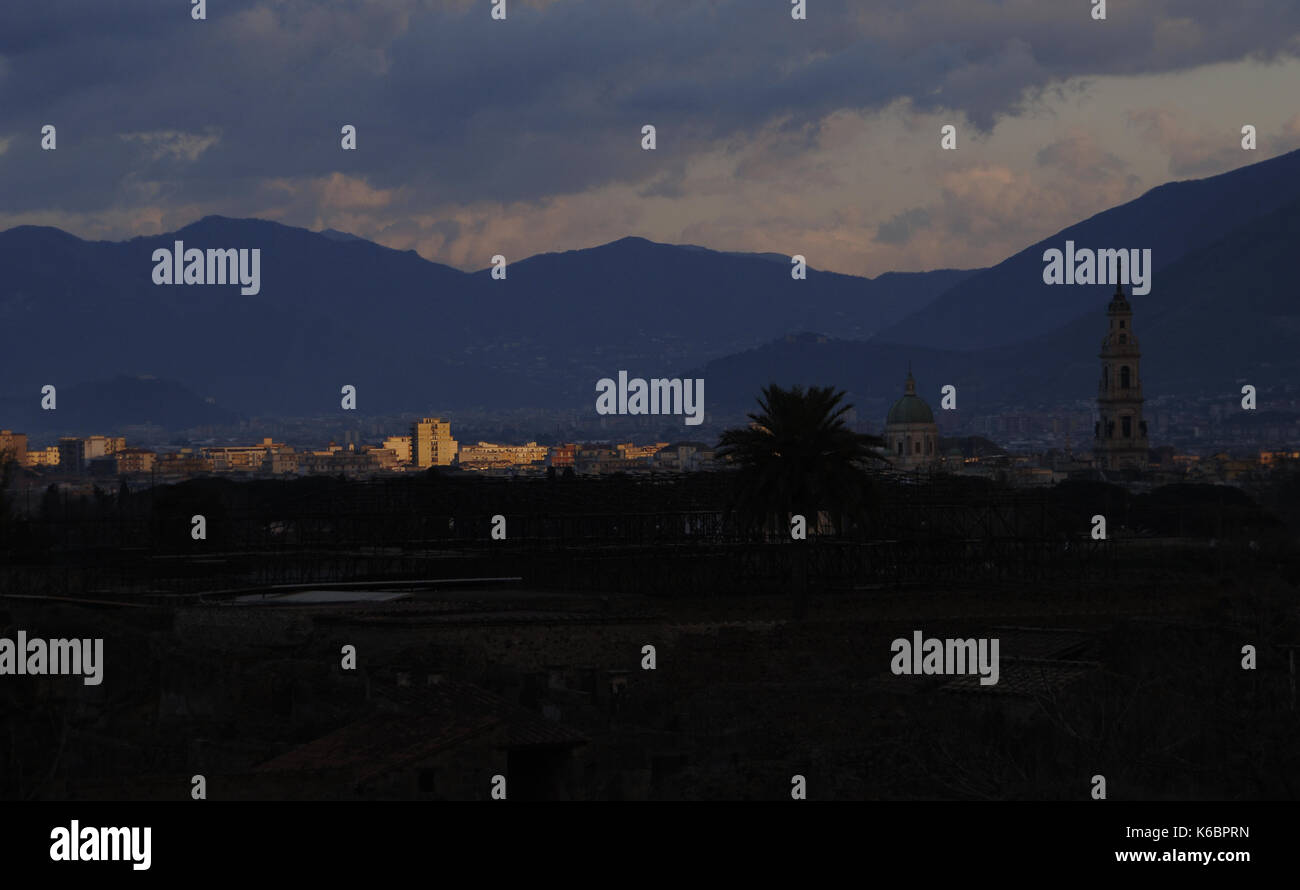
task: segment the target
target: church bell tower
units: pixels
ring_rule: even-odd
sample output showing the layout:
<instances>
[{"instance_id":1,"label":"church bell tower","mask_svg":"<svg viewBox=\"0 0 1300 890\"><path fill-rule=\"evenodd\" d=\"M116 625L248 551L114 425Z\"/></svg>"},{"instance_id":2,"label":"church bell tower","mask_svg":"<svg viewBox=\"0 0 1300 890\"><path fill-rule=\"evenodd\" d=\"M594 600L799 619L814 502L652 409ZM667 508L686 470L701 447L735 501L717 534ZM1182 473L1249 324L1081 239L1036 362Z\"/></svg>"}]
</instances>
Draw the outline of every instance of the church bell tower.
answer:
<instances>
[{"instance_id":1,"label":"church bell tower","mask_svg":"<svg viewBox=\"0 0 1300 890\"><path fill-rule=\"evenodd\" d=\"M1094 454L1099 468L1105 470L1147 467L1148 458L1147 425L1142 416L1143 401L1140 372L1140 352L1138 340L1132 329L1132 308L1123 291L1122 285L1117 285L1117 290L1107 308L1109 327L1101 347L1101 377L1097 399L1099 419L1095 426Z\"/></svg>"}]
</instances>

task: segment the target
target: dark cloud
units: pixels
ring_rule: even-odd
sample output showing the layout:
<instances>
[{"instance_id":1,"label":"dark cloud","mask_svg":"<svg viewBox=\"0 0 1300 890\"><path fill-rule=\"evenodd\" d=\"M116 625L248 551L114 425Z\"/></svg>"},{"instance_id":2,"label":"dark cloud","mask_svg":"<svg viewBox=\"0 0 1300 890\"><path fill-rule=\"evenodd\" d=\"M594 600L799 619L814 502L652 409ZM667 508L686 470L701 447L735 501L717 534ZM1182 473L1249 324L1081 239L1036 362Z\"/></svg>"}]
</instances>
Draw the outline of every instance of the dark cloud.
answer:
<instances>
[{"instance_id":1,"label":"dark cloud","mask_svg":"<svg viewBox=\"0 0 1300 890\"><path fill-rule=\"evenodd\" d=\"M1112 4L1107 22L1091 21L1088 3L1046 4L1038 0L899 0L876 4L817 0L804 23L790 20L787 4L731 0L622 3L597 0L511 5L507 22L491 21L486 3L221 0L208 3L208 21L195 23L181 0L115 1L0 3L0 138L10 142L0 161L0 182L10 214L51 210L94 212L145 199L170 206L216 205L233 214L257 212L294 185L342 173L392 195L394 215L444 203L530 201L618 182L647 183L643 195L675 195L681 166L693 153L779 124L799 139L817 139L817 122L834 109L875 109L904 98L918 111L954 109L983 129L1033 95L1073 76L1167 71L1253 55L1266 58L1291 53L1300 30L1300 5L1291 0L1158 0L1137 5ZM337 143L343 122L358 126L360 151L344 154ZM58 154L38 151L39 126L59 126ZM640 126L657 126L660 149L652 156L640 150ZM904 236L903 215L879 227L881 240Z\"/></svg>"},{"instance_id":2,"label":"dark cloud","mask_svg":"<svg viewBox=\"0 0 1300 890\"><path fill-rule=\"evenodd\" d=\"M912 208L896 215L892 218L879 226L875 238L878 243L900 245L909 242L920 231L929 227L931 220L930 212L924 208Z\"/></svg>"}]
</instances>

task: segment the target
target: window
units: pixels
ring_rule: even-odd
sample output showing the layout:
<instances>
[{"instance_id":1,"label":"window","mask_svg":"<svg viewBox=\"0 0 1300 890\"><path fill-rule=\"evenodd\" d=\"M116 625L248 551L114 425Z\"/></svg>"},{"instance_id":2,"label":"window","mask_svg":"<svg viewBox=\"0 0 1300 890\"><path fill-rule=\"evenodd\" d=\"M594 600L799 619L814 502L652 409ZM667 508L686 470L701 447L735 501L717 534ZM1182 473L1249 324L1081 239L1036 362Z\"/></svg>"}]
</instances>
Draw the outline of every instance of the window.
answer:
<instances>
[{"instance_id":1,"label":"window","mask_svg":"<svg viewBox=\"0 0 1300 890\"><path fill-rule=\"evenodd\" d=\"M1120 320L1119 325L1120 329L1124 329L1125 327L1125 322L1124 320Z\"/></svg>"},{"instance_id":2,"label":"window","mask_svg":"<svg viewBox=\"0 0 1300 890\"><path fill-rule=\"evenodd\" d=\"M1108 365L1103 365L1102 386L1103 391L1109 391L1110 370Z\"/></svg>"},{"instance_id":3,"label":"window","mask_svg":"<svg viewBox=\"0 0 1300 890\"><path fill-rule=\"evenodd\" d=\"M897 454L901 456L903 453L903 441L899 440L897 443Z\"/></svg>"},{"instance_id":4,"label":"window","mask_svg":"<svg viewBox=\"0 0 1300 890\"><path fill-rule=\"evenodd\" d=\"M1127 342L1127 334L1120 334L1117 342L1121 345L1125 345Z\"/></svg>"},{"instance_id":5,"label":"window","mask_svg":"<svg viewBox=\"0 0 1300 890\"><path fill-rule=\"evenodd\" d=\"M1132 435L1132 418L1128 416L1122 417L1122 436L1129 439Z\"/></svg>"},{"instance_id":6,"label":"window","mask_svg":"<svg viewBox=\"0 0 1300 890\"><path fill-rule=\"evenodd\" d=\"M1130 368L1127 366L1122 366L1120 373L1120 387L1123 389L1128 389L1131 385L1131 377Z\"/></svg>"}]
</instances>

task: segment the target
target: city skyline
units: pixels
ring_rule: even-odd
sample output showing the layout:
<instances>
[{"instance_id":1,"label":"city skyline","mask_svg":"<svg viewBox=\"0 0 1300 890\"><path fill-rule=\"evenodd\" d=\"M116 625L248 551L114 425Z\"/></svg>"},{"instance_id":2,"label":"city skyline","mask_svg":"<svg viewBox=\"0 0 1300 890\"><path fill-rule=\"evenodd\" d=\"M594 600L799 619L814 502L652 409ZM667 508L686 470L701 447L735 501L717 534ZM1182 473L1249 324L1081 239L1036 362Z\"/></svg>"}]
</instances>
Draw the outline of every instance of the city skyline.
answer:
<instances>
[{"instance_id":1,"label":"city skyline","mask_svg":"<svg viewBox=\"0 0 1300 890\"><path fill-rule=\"evenodd\" d=\"M952 863L1055 864L1268 860L1282 832L1243 802L1298 796L1300 605L1300 308L1292 284L1300 212L1300 6L1292 0L879 0L121 0L0 4L0 690L0 798L24 802L11 844L18 866L102 860L168 875L325 845L328 869L428 859L428 828L381 806L359 828L315 806L232 835L201 801L808 801L926 802L926 829L884 833L885 850L907 860L943 843ZM1062 821L1008 801L1099 801ZM1166 819L1125 803L1180 802Z\"/></svg>"}]
</instances>

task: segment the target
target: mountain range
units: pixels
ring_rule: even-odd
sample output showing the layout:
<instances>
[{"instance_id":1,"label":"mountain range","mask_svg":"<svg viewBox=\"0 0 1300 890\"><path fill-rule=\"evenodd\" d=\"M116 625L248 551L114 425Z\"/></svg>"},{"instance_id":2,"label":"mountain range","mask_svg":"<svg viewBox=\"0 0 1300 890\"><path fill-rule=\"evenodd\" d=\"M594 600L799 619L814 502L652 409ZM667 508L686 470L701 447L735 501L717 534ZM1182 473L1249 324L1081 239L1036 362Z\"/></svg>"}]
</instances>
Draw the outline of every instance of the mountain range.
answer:
<instances>
[{"instance_id":1,"label":"mountain range","mask_svg":"<svg viewBox=\"0 0 1300 890\"><path fill-rule=\"evenodd\" d=\"M49 383L70 387L111 378L179 380L199 402L242 413L302 417L338 411L341 386L357 386L359 413L479 408L576 408L586 403L596 380L625 369L645 376L672 376L685 367L756 345L785 332L823 328L862 338L910 313L973 273L957 269L862 278L809 269L806 281L792 280L788 258L725 253L628 237L595 248L529 257L507 265L505 280L493 279L489 270L468 273L332 230L319 233L259 220L207 217L176 232L118 242L87 242L54 228L24 226L0 232L0 324L5 334L0 360L0 397L17 416L14 425L55 423L56 414L39 411L39 389ZM186 249L260 249L260 290L243 296L237 285L155 285L153 251L181 241ZM79 389L59 401L58 428L93 416ZM131 409L120 423L176 423L167 412Z\"/></svg>"},{"instance_id":2,"label":"mountain range","mask_svg":"<svg viewBox=\"0 0 1300 890\"><path fill-rule=\"evenodd\" d=\"M1156 270L1151 294L1137 298L1125 289L1134 311L1133 329L1142 348L1141 374L1147 399L1162 395L1222 398L1225 408L1238 405L1244 382L1263 390L1293 389L1300 380L1300 298L1293 283L1296 247L1300 242L1300 199L1294 198ZM752 404L758 381L811 384L832 382L848 390L852 400L876 406L899 396L908 364L914 367L922 395L937 405L941 385L957 385L961 410L992 410L1010 404L1045 407L1094 398L1100 369L1098 354L1106 326L1105 308L1116 288L1097 285L1050 288L1058 301L1074 298L1089 308L1057 328L1008 344L971 349L943 348L948 336L913 337L914 345L886 341L903 329L919 332L928 321L948 318L937 310L957 293L969 294L998 267L969 278L908 319L868 341L812 336L782 338L757 349L709 362L696 372L710 381L712 403L737 409ZM991 317L1010 327L1016 323L1018 310L991 296L983 301ZM1041 274L1042 263L1025 275Z\"/></svg>"},{"instance_id":3,"label":"mountain range","mask_svg":"<svg viewBox=\"0 0 1300 890\"><path fill-rule=\"evenodd\" d=\"M626 369L632 376L704 376L709 413L723 415L749 410L760 387L767 383L835 384L867 402L896 395L909 361L932 403L941 384L957 384L965 410L1009 404L1074 402L1094 396L1098 350L1113 286L1045 286L1042 253L1047 247L1151 248L1154 268L1150 294L1132 297L1146 394L1239 393L1241 380L1266 388L1298 379L1300 320L1291 261L1300 232L1300 151L1203 180L1170 183L1063 230L988 269L885 274L873 279L809 269L806 280L792 280L786 255L731 253L629 237L587 249L510 259L504 281L484 269L468 273L331 229L315 232L261 220L208 217L175 232L117 242L86 241L54 228L23 226L0 232L0 426L34 431L150 422L173 429L249 415L303 417L338 413L341 386L357 386L358 414L485 409L588 410L593 404L595 381ZM189 248L260 248L261 292L245 297L236 285L154 285L152 253L177 241ZM44 384L59 385L59 413L38 410Z\"/></svg>"}]
</instances>

